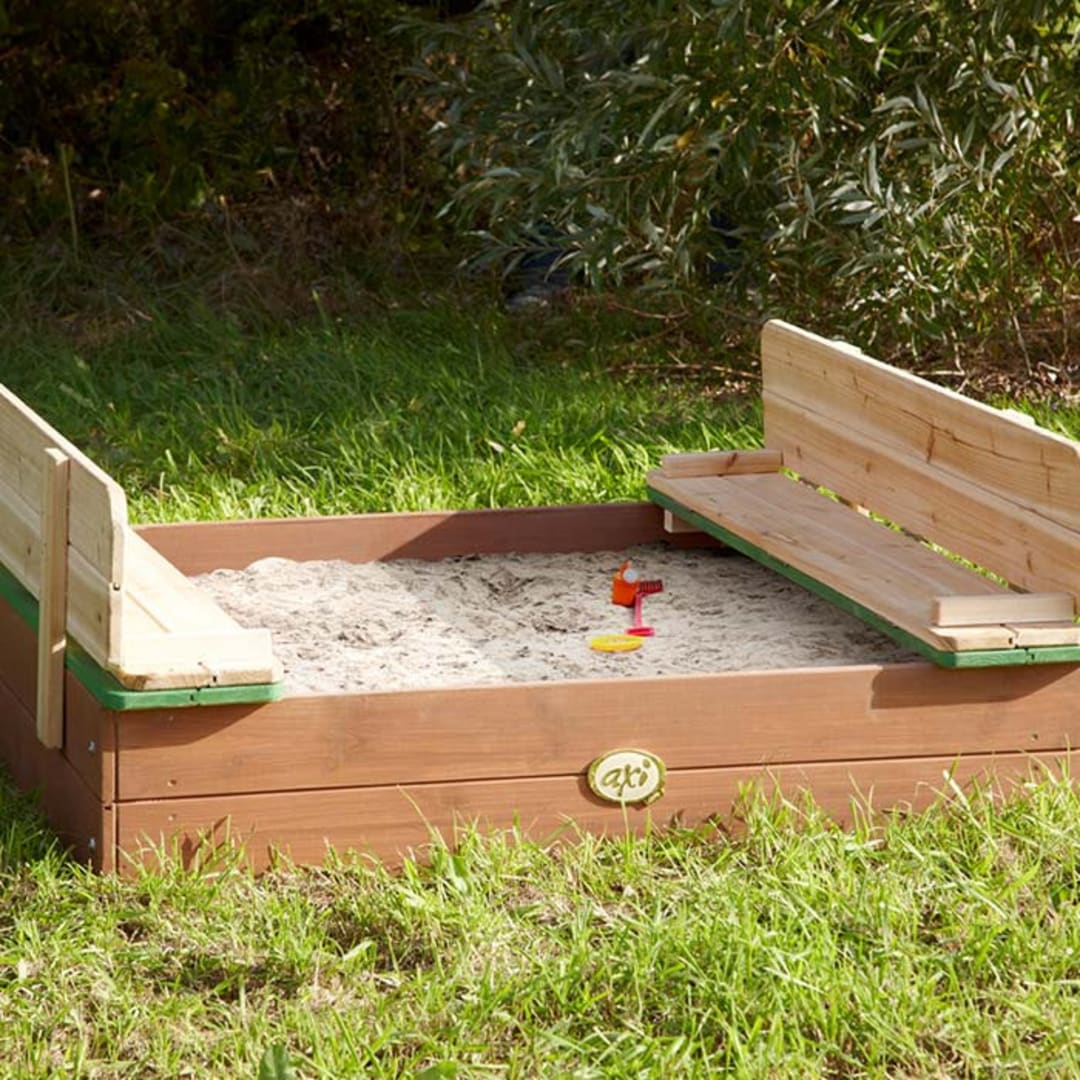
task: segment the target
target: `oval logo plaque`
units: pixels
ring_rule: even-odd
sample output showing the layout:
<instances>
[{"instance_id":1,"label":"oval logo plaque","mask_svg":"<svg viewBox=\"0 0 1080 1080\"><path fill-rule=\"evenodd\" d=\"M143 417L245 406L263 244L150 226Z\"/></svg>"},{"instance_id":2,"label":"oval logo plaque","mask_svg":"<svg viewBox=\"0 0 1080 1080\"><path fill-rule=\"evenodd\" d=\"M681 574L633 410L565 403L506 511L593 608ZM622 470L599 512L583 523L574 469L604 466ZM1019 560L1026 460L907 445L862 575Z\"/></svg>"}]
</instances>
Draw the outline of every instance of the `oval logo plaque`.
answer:
<instances>
[{"instance_id":1,"label":"oval logo plaque","mask_svg":"<svg viewBox=\"0 0 1080 1080\"><path fill-rule=\"evenodd\" d=\"M648 804L662 797L666 771L665 764L655 754L639 749L615 749L600 755L589 766L587 780L590 790L600 799L623 805Z\"/></svg>"}]
</instances>

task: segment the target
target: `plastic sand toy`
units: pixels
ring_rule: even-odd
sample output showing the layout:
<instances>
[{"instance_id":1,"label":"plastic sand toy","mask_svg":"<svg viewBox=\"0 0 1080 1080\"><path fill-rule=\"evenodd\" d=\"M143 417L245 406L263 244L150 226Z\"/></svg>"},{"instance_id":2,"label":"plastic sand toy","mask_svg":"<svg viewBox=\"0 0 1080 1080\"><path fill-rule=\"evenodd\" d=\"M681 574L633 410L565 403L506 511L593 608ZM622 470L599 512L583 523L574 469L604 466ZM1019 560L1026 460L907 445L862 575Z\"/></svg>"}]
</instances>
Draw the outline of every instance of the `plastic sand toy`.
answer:
<instances>
[{"instance_id":1,"label":"plastic sand toy","mask_svg":"<svg viewBox=\"0 0 1080 1080\"><path fill-rule=\"evenodd\" d=\"M663 592L663 584L661 580L641 580L637 571L633 568L631 560L626 560L614 576L612 587L612 604L633 608L633 622L625 633L638 637L654 636L654 628L643 623L643 601L645 596Z\"/></svg>"}]
</instances>

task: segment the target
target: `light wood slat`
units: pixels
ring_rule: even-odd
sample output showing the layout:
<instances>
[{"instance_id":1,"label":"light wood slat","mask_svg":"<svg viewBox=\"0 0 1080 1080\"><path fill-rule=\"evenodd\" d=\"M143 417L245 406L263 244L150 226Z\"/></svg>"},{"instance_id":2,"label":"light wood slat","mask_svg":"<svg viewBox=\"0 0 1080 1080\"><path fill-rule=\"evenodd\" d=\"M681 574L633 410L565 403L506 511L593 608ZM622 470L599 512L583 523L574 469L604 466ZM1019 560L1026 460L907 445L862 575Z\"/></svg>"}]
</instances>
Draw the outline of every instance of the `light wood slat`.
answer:
<instances>
[{"instance_id":1,"label":"light wood slat","mask_svg":"<svg viewBox=\"0 0 1080 1080\"><path fill-rule=\"evenodd\" d=\"M111 663L109 668L128 689L155 689L220 685L251 685L277 681L281 670L274 659L269 631L261 629L244 629L135 532L127 536L124 597L125 625L120 661Z\"/></svg>"},{"instance_id":2,"label":"light wood slat","mask_svg":"<svg viewBox=\"0 0 1080 1080\"><path fill-rule=\"evenodd\" d=\"M996 625L961 627L940 626L931 624L927 629L941 641L943 647L955 651L1008 649L1017 647L1017 633L1013 628L1003 625Z\"/></svg>"},{"instance_id":3,"label":"light wood slat","mask_svg":"<svg viewBox=\"0 0 1080 1080\"><path fill-rule=\"evenodd\" d=\"M127 538L125 578L125 595L133 606L130 636L136 637L157 631L238 631L240 626L210 598L136 533L131 532Z\"/></svg>"},{"instance_id":4,"label":"light wood slat","mask_svg":"<svg viewBox=\"0 0 1080 1080\"><path fill-rule=\"evenodd\" d=\"M4 387L0 386L0 547L0 560L34 596L40 598L43 584L40 576L42 523L41 508L46 477L44 452L52 447L69 459L68 537L69 551L68 582L68 630L95 661L104 666L110 656L117 656L121 625L121 609L117 594L122 575L126 501L123 490L80 451Z\"/></svg>"},{"instance_id":5,"label":"light wood slat","mask_svg":"<svg viewBox=\"0 0 1080 1080\"><path fill-rule=\"evenodd\" d=\"M697 526L678 517L670 511L664 510L664 532L672 534L701 533L701 530Z\"/></svg>"},{"instance_id":6,"label":"light wood slat","mask_svg":"<svg viewBox=\"0 0 1080 1080\"><path fill-rule=\"evenodd\" d=\"M126 640L122 663L113 672L130 689L149 690L186 687L260 685L281 679L281 670L273 658L270 631L263 629L238 629L231 631L199 631L150 634Z\"/></svg>"},{"instance_id":7,"label":"light wood slat","mask_svg":"<svg viewBox=\"0 0 1080 1080\"><path fill-rule=\"evenodd\" d=\"M0 476L8 487L3 496L6 504L13 493L35 512L39 506L43 487L42 450L53 446L71 459L69 537L71 545L80 552L110 580L118 581L114 548L114 533L126 520L126 498L121 487L90 459L8 390L0 384Z\"/></svg>"},{"instance_id":8,"label":"light wood slat","mask_svg":"<svg viewBox=\"0 0 1080 1080\"><path fill-rule=\"evenodd\" d=\"M661 469L664 474L672 478L720 475L738 475L777 472L783 467L783 458L779 451L765 449L761 450L738 450L672 454L664 455L661 459Z\"/></svg>"},{"instance_id":9,"label":"light wood slat","mask_svg":"<svg viewBox=\"0 0 1080 1080\"><path fill-rule=\"evenodd\" d=\"M1006 627L1013 633L1015 647L1044 647L1074 645L1080 645L1080 627L1073 622L1031 624L1011 624Z\"/></svg>"},{"instance_id":10,"label":"light wood slat","mask_svg":"<svg viewBox=\"0 0 1080 1080\"><path fill-rule=\"evenodd\" d=\"M1002 595L1003 588L940 555L902 533L887 528L781 475L771 475L673 480L653 472L648 481L658 491L734 533L793 568L843 594L935 648L949 647L927 625L931 599L939 595L984 593Z\"/></svg>"},{"instance_id":11,"label":"light wood slat","mask_svg":"<svg viewBox=\"0 0 1080 1080\"><path fill-rule=\"evenodd\" d=\"M1012 623L1059 623L1072 620L1075 613L1073 597L1069 594L1017 593L1006 593L998 595L953 595L933 598L930 622L943 627L960 627Z\"/></svg>"},{"instance_id":12,"label":"light wood slat","mask_svg":"<svg viewBox=\"0 0 1080 1080\"><path fill-rule=\"evenodd\" d=\"M64 629L100 667L131 689L158 689L265 683L280 678L267 631L243 629L127 525L125 495L116 483L9 391L0 386L0 560L40 603L44 632L41 649L48 652L50 678L38 680L48 698L62 673L63 655L55 656ZM50 455L62 454L68 472L66 590L54 569L45 575L42 568L50 554L47 526L51 518L41 510L53 474L41 464ZM59 633L51 623L53 602L58 594L61 608L66 594L66 620ZM55 725L45 735L55 740Z\"/></svg>"},{"instance_id":13,"label":"light wood slat","mask_svg":"<svg viewBox=\"0 0 1080 1080\"><path fill-rule=\"evenodd\" d=\"M67 615L69 632L95 661L103 666L109 654L110 604L118 606L118 593L111 590L109 581L77 549L69 548L69 562ZM0 561L31 594L37 597L40 591L40 570L42 555L42 545L39 533L41 519L35 514L32 521L21 501L3 502L3 484L0 485Z\"/></svg>"},{"instance_id":14,"label":"light wood slat","mask_svg":"<svg viewBox=\"0 0 1080 1080\"><path fill-rule=\"evenodd\" d=\"M770 394L820 415L827 422L839 424L860 440L867 436L921 462L928 462L945 474L955 476L1073 530L1080 529L1080 447L1068 439L862 355L849 345L830 341L775 320L764 325L761 342L764 383ZM766 442L770 446L769 421L766 413Z\"/></svg>"},{"instance_id":15,"label":"light wood slat","mask_svg":"<svg viewBox=\"0 0 1080 1080\"><path fill-rule=\"evenodd\" d=\"M57 449L44 450L46 466L43 472L41 581L38 627L36 716L36 736L44 746L51 749L62 747L64 739L64 673L66 642L68 561L68 510L70 459Z\"/></svg>"},{"instance_id":16,"label":"light wood slat","mask_svg":"<svg viewBox=\"0 0 1080 1080\"><path fill-rule=\"evenodd\" d=\"M774 396L767 387L764 394L766 440L782 449L790 468L920 535L930 537L945 548L999 574L1017 586L1036 591L1080 593L1080 539L1077 534L974 485L942 474L936 467L896 453L869 435L850 435L843 426Z\"/></svg>"}]
</instances>

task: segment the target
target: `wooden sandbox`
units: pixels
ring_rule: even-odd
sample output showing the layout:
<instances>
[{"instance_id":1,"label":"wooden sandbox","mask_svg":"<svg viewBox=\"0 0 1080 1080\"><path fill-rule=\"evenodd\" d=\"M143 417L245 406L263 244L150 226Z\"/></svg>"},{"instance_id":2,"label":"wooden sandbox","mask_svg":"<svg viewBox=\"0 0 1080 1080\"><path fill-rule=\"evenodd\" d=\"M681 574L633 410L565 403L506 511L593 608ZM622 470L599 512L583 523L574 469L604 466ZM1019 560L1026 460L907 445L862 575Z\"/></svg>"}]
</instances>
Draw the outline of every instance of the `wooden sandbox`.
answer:
<instances>
[{"instance_id":1,"label":"wooden sandbox","mask_svg":"<svg viewBox=\"0 0 1080 1080\"><path fill-rule=\"evenodd\" d=\"M265 556L358 562L508 552L605 551L661 541L688 547L716 543L654 503L128 527L121 490L6 391L0 403L0 756L21 786L39 789L46 814L75 852L102 870L120 869L147 844L176 843L187 858L225 833L245 841L253 864L264 867L275 847L303 862L320 862L329 845L393 859L468 820L545 838L568 828L613 833L676 821L688 824L729 815L743 785L762 780L792 796L807 788L837 820L846 820L856 794L880 807L925 805L940 792L982 776L1006 785L1043 765L1059 769L1080 739L1080 655L1066 629L1009 631L1024 647L1010 660L951 668L927 662L308 696L286 696L265 633L240 629L183 577L220 568L242 568ZM590 786L590 765L623 747L637 749L667 769L663 793L651 803L605 801ZM1051 574L1059 595L1080 566L1080 538L1068 564ZM707 514L683 510L696 529L711 528ZM1030 643L1052 642L1042 656Z\"/></svg>"}]
</instances>

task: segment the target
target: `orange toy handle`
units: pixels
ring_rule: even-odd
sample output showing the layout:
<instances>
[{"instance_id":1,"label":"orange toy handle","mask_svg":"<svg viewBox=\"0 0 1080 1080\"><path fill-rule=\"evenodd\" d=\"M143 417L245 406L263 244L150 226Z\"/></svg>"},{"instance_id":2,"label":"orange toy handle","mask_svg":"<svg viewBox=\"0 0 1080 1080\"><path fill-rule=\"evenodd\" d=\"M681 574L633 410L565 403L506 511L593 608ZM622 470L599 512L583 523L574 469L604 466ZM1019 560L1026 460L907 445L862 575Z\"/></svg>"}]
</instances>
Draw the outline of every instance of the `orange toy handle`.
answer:
<instances>
[{"instance_id":1,"label":"orange toy handle","mask_svg":"<svg viewBox=\"0 0 1080 1080\"><path fill-rule=\"evenodd\" d=\"M633 607L639 591L638 573L632 569L631 561L627 559L613 577L611 600L613 604L626 607Z\"/></svg>"}]
</instances>

